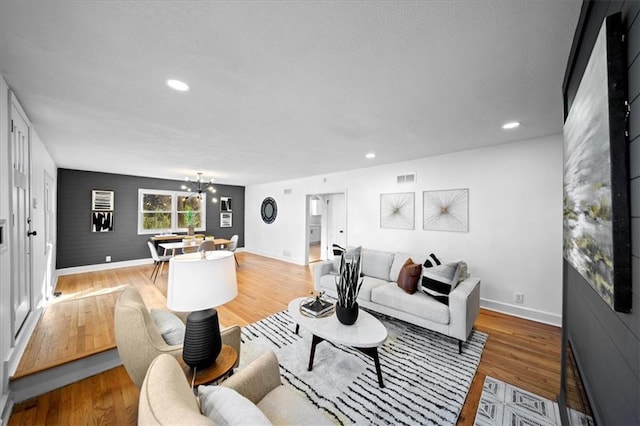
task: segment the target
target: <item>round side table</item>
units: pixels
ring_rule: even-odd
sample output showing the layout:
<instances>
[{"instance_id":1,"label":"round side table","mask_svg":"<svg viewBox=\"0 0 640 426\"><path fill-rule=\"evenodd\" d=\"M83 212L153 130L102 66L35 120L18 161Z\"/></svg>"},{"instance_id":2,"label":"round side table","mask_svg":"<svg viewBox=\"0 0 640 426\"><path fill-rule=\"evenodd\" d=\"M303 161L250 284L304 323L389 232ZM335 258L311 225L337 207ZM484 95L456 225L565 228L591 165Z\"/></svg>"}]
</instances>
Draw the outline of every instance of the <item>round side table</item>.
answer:
<instances>
[{"instance_id":1,"label":"round side table","mask_svg":"<svg viewBox=\"0 0 640 426\"><path fill-rule=\"evenodd\" d=\"M207 368L196 370L195 381L193 375L193 369L186 365L180 356L178 360L184 371L189 384L194 386L210 384L228 375L232 370L234 365L238 359L238 355L235 349L230 346L223 344L221 351L214 363L214 364Z\"/></svg>"}]
</instances>

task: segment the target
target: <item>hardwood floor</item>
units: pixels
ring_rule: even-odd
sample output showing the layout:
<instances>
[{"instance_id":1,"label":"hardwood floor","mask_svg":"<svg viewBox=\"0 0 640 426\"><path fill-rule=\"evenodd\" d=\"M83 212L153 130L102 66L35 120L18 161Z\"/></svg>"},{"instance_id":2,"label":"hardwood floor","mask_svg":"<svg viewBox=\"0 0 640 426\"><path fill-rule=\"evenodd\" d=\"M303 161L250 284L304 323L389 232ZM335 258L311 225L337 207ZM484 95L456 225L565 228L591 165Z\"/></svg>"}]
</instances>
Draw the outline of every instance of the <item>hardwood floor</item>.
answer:
<instances>
[{"instance_id":1,"label":"hardwood floor","mask_svg":"<svg viewBox=\"0 0 640 426\"><path fill-rule=\"evenodd\" d=\"M153 283L148 279L153 266L149 265L59 277L57 291L63 291L62 297L47 308L20 364L23 373L54 362L56 357L68 358L115 347L113 335L113 306L123 284L135 286L141 293L148 307L163 307L165 301L167 278L166 272ZM561 332L559 328L517 318L482 309L475 328L490 335L458 422L459 426L473 424L485 376L489 375L555 401L559 389ZM9 421L9 425L72 424L136 424L138 391L122 366L15 405ZM313 288L310 268L240 252L237 256L241 266L238 270L239 296L218 310L222 327L235 324L243 326L285 309L292 298L309 294Z\"/></svg>"}]
</instances>

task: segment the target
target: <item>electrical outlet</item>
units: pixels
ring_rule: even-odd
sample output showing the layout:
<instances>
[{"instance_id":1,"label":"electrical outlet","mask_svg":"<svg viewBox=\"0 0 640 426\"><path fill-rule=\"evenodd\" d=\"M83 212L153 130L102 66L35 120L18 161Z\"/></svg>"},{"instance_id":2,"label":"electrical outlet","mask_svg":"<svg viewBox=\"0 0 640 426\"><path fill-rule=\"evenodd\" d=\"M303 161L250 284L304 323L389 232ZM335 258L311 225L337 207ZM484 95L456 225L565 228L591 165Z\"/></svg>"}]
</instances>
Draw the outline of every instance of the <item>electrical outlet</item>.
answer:
<instances>
[{"instance_id":1,"label":"electrical outlet","mask_svg":"<svg viewBox=\"0 0 640 426\"><path fill-rule=\"evenodd\" d=\"M111 262L111 256L106 256L106 262Z\"/></svg>"},{"instance_id":2,"label":"electrical outlet","mask_svg":"<svg viewBox=\"0 0 640 426\"><path fill-rule=\"evenodd\" d=\"M287 250L284 250L283 253L284 256L287 257L291 257L291 251Z\"/></svg>"},{"instance_id":3,"label":"electrical outlet","mask_svg":"<svg viewBox=\"0 0 640 426\"><path fill-rule=\"evenodd\" d=\"M522 293L516 292L514 295L514 302L517 303L522 304L524 300L524 294Z\"/></svg>"}]
</instances>

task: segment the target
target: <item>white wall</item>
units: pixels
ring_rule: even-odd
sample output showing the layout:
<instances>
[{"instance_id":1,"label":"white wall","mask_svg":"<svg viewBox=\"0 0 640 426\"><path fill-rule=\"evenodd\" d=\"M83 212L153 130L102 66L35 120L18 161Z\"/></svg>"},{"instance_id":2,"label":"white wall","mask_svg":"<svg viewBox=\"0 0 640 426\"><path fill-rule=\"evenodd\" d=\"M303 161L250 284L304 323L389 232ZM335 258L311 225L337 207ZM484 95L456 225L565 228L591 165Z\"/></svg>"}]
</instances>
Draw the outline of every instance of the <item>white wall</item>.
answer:
<instances>
[{"instance_id":1,"label":"white wall","mask_svg":"<svg viewBox=\"0 0 640 426\"><path fill-rule=\"evenodd\" d=\"M305 264L305 200L307 194L347 191L347 243L375 249L406 252L424 255L433 252L445 259L461 259L466 261L472 274L481 278L481 303L484 307L557 325L561 324L562 224L562 194L563 144L562 135L419 159L412 161L286 181L246 187L245 251ZM469 188L469 233L429 231L422 230L422 191L453 188ZM380 193L415 192L415 230L380 229L379 206ZM262 222L260 215L260 203L269 195L278 202L278 217L270 226ZM417 172L417 183L397 184L395 176ZM514 292L524 292L524 303L518 306L513 302Z\"/></svg>"},{"instance_id":2,"label":"white wall","mask_svg":"<svg viewBox=\"0 0 640 426\"><path fill-rule=\"evenodd\" d=\"M44 250L44 177L45 171L55 179L57 175L57 167L32 125L31 127L31 173L32 229L37 231L38 235L32 238L32 305L34 312L30 315L17 338L14 342L11 315L11 252L10 241L8 250L0 250L0 376L2 380L2 392L0 402L0 413L5 422L11 397L8 393L8 378L16 367L23 350L36 323L46 297L46 289L50 284L47 280L54 279L52 274L47 272L47 257ZM10 105L9 88L5 80L0 75L0 219L5 219L9 222L10 215L11 187L10 189L9 129ZM5 238L9 238L8 228ZM56 254L54 245L52 255ZM34 199L36 204L34 209L33 203Z\"/></svg>"}]
</instances>

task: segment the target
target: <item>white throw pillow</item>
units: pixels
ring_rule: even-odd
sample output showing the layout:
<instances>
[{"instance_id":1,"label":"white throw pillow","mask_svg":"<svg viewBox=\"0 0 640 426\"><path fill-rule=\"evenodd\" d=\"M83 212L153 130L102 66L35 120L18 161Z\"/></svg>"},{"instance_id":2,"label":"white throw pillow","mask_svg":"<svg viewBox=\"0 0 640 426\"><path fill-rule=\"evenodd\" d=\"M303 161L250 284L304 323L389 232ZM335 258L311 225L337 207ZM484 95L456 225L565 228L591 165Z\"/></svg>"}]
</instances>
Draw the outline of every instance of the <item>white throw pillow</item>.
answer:
<instances>
[{"instance_id":1,"label":"white throw pillow","mask_svg":"<svg viewBox=\"0 0 640 426\"><path fill-rule=\"evenodd\" d=\"M183 344L186 326L174 313L160 309L151 309L150 314L156 326L166 343L170 345L178 345Z\"/></svg>"},{"instance_id":2,"label":"white throw pillow","mask_svg":"<svg viewBox=\"0 0 640 426\"><path fill-rule=\"evenodd\" d=\"M273 425L269 420L256 405L233 389L222 386L199 386L198 391L201 413L210 419L217 425L225 426L230 425Z\"/></svg>"}]
</instances>

